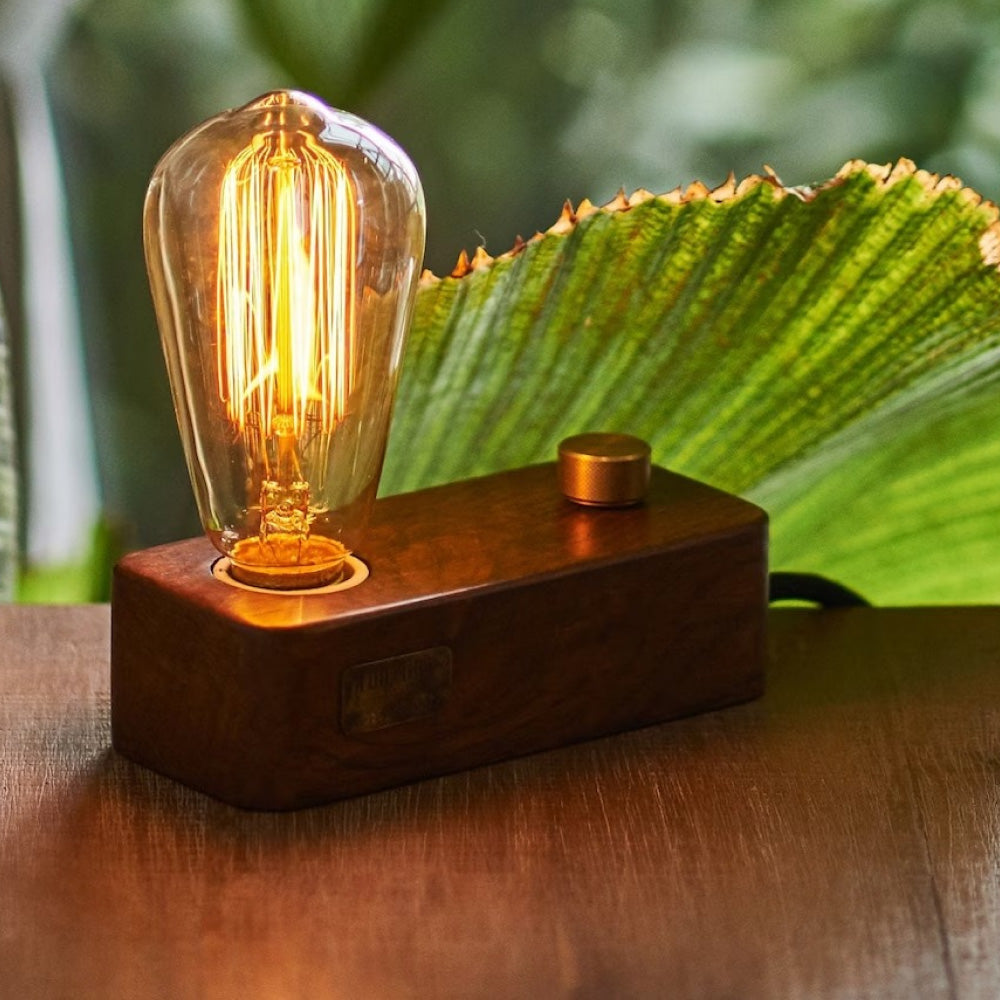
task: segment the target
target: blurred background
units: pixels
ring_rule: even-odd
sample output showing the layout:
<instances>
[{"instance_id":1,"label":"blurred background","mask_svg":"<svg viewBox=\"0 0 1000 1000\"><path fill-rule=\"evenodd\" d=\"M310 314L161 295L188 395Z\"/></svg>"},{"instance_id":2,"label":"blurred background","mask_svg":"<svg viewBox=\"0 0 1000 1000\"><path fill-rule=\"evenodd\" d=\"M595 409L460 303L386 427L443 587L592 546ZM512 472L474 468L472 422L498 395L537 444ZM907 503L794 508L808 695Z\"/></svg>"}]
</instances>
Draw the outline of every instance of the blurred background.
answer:
<instances>
[{"instance_id":1,"label":"blurred background","mask_svg":"<svg viewBox=\"0 0 1000 1000\"><path fill-rule=\"evenodd\" d=\"M424 0L0 0L0 285L6 310L20 485L15 527L23 557L18 595L27 601L104 599L112 560L121 551L200 533L168 393L142 259L141 209L146 183L159 156L175 139L205 118L277 87L296 86L377 123L411 153L424 181L429 222L427 267L449 272L460 250L483 246L494 255L553 222L564 199L608 201L620 187L662 191L699 179L710 185L771 165L787 184L827 179L850 157L882 162L908 156L930 170L954 173L990 199L1000 199L1000 11L994 2L967 0Z\"/></svg>"}]
</instances>

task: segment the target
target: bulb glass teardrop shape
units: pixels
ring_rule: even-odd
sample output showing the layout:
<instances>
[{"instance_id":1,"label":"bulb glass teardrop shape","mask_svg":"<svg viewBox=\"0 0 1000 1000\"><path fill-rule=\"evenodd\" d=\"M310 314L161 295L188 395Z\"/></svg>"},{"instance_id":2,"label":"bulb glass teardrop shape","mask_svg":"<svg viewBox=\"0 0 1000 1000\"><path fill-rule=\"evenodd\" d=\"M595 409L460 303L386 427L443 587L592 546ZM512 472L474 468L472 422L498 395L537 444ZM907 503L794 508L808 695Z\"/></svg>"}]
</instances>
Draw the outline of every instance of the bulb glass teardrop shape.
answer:
<instances>
[{"instance_id":1,"label":"bulb glass teardrop shape","mask_svg":"<svg viewBox=\"0 0 1000 1000\"><path fill-rule=\"evenodd\" d=\"M171 146L155 169L146 198L144 220L146 261L182 440L203 526L216 547L231 559L233 575L244 582L281 590L326 585L340 573L347 555L358 549L377 489L400 362L422 261L425 228L423 195L417 174L406 153L374 126L299 92L278 91L208 120Z\"/></svg>"}]
</instances>

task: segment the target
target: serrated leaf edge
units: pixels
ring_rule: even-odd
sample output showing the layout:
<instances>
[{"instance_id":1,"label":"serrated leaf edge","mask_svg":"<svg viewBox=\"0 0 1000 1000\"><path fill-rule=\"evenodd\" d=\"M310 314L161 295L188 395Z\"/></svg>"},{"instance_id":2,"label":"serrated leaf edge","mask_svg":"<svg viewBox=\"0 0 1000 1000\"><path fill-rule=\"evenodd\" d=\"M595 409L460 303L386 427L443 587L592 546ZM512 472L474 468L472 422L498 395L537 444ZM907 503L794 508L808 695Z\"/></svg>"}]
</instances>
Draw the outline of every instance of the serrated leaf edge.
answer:
<instances>
[{"instance_id":1,"label":"serrated leaf edge","mask_svg":"<svg viewBox=\"0 0 1000 1000\"><path fill-rule=\"evenodd\" d=\"M904 157L893 163L875 164L859 159L848 160L830 180L814 185L786 186L770 166L764 165L762 174L751 174L738 181L732 171L723 183L711 189L700 181L657 195L641 187L628 196L623 188L609 201L598 207L585 197L576 207L567 199L557 220L546 230L538 231L527 240L518 235L509 251L492 257L481 244L470 257L463 248L451 273L443 277L426 268L421 275L421 286L463 277L517 256L530 244L549 237L567 235L583 220L599 212L610 214L624 212L652 200L675 206L697 201L710 201L721 204L744 196L762 185L770 186L778 197L792 196L802 201L811 201L825 190L838 186L851 177L865 172L880 188L887 189L905 180L916 179L933 198L946 193L957 194L971 206L982 209L984 228L978 242L984 265L1000 270L1000 209L952 174L937 174L918 167L912 160Z\"/></svg>"}]
</instances>

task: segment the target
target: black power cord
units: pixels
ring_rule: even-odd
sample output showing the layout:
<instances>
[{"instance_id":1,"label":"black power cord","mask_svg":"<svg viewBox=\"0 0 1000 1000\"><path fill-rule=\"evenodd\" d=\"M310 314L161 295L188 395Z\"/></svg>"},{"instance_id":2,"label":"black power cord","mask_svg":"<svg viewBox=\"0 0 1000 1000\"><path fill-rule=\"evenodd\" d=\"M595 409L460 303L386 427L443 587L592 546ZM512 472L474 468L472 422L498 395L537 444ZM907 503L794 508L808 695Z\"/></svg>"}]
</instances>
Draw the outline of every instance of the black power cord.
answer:
<instances>
[{"instance_id":1,"label":"black power cord","mask_svg":"<svg viewBox=\"0 0 1000 1000\"><path fill-rule=\"evenodd\" d=\"M865 607L870 606L870 602L848 587L817 574L793 572L774 572L769 575L769 603L795 600L813 603L825 608Z\"/></svg>"}]
</instances>

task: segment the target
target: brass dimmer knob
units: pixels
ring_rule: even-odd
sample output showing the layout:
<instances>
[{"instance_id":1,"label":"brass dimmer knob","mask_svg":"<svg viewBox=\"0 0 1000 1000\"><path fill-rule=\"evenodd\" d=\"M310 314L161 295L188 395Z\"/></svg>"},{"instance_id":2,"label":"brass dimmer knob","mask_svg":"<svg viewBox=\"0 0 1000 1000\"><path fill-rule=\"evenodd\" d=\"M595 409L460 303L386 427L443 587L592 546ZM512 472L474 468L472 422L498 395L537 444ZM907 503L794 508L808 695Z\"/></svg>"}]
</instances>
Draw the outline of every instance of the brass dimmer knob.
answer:
<instances>
[{"instance_id":1,"label":"brass dimmer knob","mask_svg":"<svg viewBox=\"0 0 1000 1000\"><path fill-rule=\"evenodd\" d=\"M567 438L560 443L558 450L560 488L564 495L573 502L589 506L613 507L637 504L643 500L649 484L651 463L651 448L643 439L628 435L612 433L586 433Z\"/></svg>"}]
</instances>

